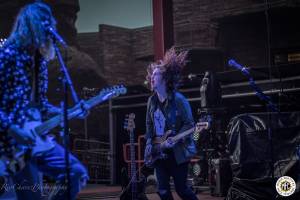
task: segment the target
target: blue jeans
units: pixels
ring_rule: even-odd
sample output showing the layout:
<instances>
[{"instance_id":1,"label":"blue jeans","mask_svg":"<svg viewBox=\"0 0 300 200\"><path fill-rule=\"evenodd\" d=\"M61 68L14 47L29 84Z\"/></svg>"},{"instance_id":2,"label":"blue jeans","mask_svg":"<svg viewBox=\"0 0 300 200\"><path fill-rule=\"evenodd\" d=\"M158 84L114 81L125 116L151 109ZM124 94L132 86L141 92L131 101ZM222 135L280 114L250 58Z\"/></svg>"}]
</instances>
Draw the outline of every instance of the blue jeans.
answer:
<instances>
[{"instance_id":1,"label":"blue jeans","mask_svg":"<svg viewBox=\"0 0 300 200\"><path fill-rule=\"evenodd\" d=\"M38 171L42 172L42 173L55 179L56 183L55 187L58 189L56 193L54 193L51 199L60 200L67 199L67 191L65 183L64 185L65 175L65 166L66 166L64 154L65 155L64 148L57 143L54 148L49 151L45 152L41 155L32 158L25 168L20 172L13 178L15 184L17 184L17 187L15 187L15 191L19 200L26 199L44 199L41 195L41 189ZM80 161L71 154L69 154L70 173L71 185L70 189L71 191L71 200L75 199L77 194L85 185L88 178L88 174L86 169L80 162Z\"/></svg>"},{"instance_id":2,"label":"blue jeans","mask_svg":"<svg viewBox=\"0 0 300 200\"><path fill-rule=\"evenodd\" d=\"M170 178L172 175L174 182L176 191L179 196L184 200L197 200L196 196L193 192L190 187L187 186L188 162L179 165L177 164L174 156L172 152L167 155L169 155L167 159L163 160L159 160L155 163L156 177L157 175L158 185L158 193L161 199L164 200L173 200L172 193L171 195L169 180L170 182Z\"/></svg>"}]
</instances>

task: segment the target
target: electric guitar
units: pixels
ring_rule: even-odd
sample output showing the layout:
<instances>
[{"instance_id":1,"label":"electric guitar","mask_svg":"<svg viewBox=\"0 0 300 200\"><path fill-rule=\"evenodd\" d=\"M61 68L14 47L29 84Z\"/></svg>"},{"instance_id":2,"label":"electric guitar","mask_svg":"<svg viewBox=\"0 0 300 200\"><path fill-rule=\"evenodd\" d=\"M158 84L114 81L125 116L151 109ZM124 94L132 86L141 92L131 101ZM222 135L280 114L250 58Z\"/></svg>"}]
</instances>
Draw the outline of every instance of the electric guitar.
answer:
<instances>
[{"instance_id":1,"label":"electric guitar","mask_svg":"<svg viewBox=\"0 0 300 200\"><path fill-rule=\"evenodd\" d=\"M131 179L126 180L124 181L126 185L125 188L120 197L120 200L148 200L144 192L145 192L145 186L146 182L145 178L141 179L142 180L137 181L137 175L135 158L135 154L134 133L135 125L134 118L135 120L135 115L134 113L130 113L125 120L124 125L124 129L128 131L129 132L130 140L130 161L131 159L130 165Z\"/></svg>"},{"instance_id":2,"label":"electric guitar","mask_svg":"<svg viewBox=\"0 0 300 200\"><path fill-rule=\"evenodd\" d=\"M63 115L59 114L53 117L46 121L42 122L41 119L41 115L38 110L34 108L28 109L28 115L32 117L26 122L22 128L27 131L33 133L31 134L35 137L35 141L33 145L22 145L10 142L14 140L6 138L2 135L0 139L0 165L2 173L0 176L5 175L13 175L15 174L24 168L28 160L32 156L39 155L46 151L50 150L54 145L53 137L48 136L48 132L52 129L60 125L63 121ZM106 89L102 89L98 95L89 99L85 103L89 109L107 100L118 96L127 92L127 89L123 85L119 86L115 86ZM68 110L67 116L68 120L74 118L82 113L81 105L77 105L72 108Z\"/></svg>"},{"instance_id":3,"label":"electric guitar","mask_svg":"<svg viewBox=\"0 0 300 200\"><path fill-rule=\"evenodd\" d=\"M144 161L145 159L145 165L148 167L153 167L154 162L159 159L164 159L168 156L163 152L166 148L166 143L171 141L173 145L174 144L175 144L179 141L185 137L190 135L191 134L199 133L203 130L209 128L209 123L207 122L197 122L195 129L194 127L178 134L174 136L172 136L172 132L173 131L169 130L161 137L157 137L152 140L152 146L151 151L147 152L145 152L145 156Z\"/></svg>"}]
</instances>

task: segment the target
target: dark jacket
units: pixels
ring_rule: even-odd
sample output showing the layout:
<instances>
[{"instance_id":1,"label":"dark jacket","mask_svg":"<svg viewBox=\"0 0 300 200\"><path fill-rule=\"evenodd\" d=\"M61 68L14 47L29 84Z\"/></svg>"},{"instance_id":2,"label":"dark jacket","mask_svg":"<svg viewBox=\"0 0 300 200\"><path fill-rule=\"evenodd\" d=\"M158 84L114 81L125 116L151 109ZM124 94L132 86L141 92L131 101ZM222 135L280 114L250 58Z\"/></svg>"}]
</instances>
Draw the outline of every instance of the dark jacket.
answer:
<instances>
[{"instance_id":1,"label":"dark jacket","mask_svg":"<svg viewBox=\"0 0 300 200\"><path fill-rule=\"evenodd\" d=\"M180 133L193 127L194 127L194 122L192 114L190 105L186 99L180 92L169 93L166 104L164 104L163 108L163 112L165 115L166 121L166 125L165 130L172 130L172 112L172 107L175 105L176 107L176 117L175 130L176 134ZM180 164L188 161L197 153L196 146L193 139L192 138L192 134L188 136L183 140L174 145L173 150L175 157L177 163ZM146 138L147 144L151 143L152 138L156 137L154 125L154 113L158 106L158 99L157 94L153 94L148 100L146 118ZM174 100L175 104L173 103Z\"/></svg>"}]
</instances>

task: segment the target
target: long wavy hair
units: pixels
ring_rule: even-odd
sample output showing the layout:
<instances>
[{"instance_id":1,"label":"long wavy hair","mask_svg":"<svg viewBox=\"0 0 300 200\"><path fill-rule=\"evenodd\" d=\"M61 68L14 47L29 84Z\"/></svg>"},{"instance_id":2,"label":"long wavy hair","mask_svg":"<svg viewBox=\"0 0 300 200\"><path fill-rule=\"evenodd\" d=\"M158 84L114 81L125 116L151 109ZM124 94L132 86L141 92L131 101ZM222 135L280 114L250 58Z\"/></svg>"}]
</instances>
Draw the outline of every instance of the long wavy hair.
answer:
<instances>
[{"instance_id":1,"label":"long wavy hair","mask_svg":"<svg viewBox=\"0 0 300 200\"><path fill-rule=\"evenodd\" d=\"M151 76L153 72L156 68L159 68L162 73L162 77L166 82L166 86L167 92L172 92L172 91L177 89L181 76L181 72L187 62L187 51L183 51L177 54L174 47L171 47L165 54L163 59L156 62L151 63L147 68L147 74L146 79L148 83L151 83Z\"/></svg>"},{"instance_id":2,"label":"long wavy hair","mask_svg":"<svg viewBox=\"0 0 300 200\"><path fill-rule=\"evenodd\" d=\"M9 44L14 43L19 46L25 48L39 48L44 44L50 41L50 37L47 33L45 27L47 26L51 26L55 28L56 22L53 17L52 12L49 6L44 3L40 2L36 2L25 6L22 8L16 18L12 31L5 44Z\"/></svg>"}]
</instances>

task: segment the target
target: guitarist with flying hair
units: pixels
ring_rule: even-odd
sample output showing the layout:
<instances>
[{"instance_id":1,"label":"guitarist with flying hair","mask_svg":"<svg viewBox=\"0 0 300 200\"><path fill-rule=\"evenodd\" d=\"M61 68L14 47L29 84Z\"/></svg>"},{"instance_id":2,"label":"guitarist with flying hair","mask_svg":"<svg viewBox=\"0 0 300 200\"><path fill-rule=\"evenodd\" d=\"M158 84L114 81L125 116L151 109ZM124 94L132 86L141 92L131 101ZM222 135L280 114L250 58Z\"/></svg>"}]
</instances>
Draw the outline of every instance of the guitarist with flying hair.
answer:
<instances>
[{"instance_id":1,"label":"guitarist with flying hair","mask_svg":"<svg viewBox=\"0 0 300 200\"><path fill-rule=\"evenodd\" d=\"M61 113L61 109L53 106L49 103L46 96L48 80L47 67L47 63L54 58L55 54L52 38L46 28L51 26L55 31L56 22L48 5L39 1L25 6L20 11L15 21L13 29L7 40L0 49L0 143L2 144L0 154L1 158L0 162L0 176L8 175L9 173L2 158L6 157L9 161L15 158L9 146L16 146L16 148L24 146L32 146L36 145L36 135L29 131L24 130L24 124L30 120L39 118L43 119L47 113ZM64 156L65 152L62 146L51 140L48 145L52 145L48 150L29 158L28 164L20 171L12 176L14 183L19 186L15 188L18 199L41 199L38 175L38 171L54 178L58 184L63 184L65 179L65 168L66 164ZM88 176L86 168L81 164L77 158L70 154L69 156L71 187L71 199L75 199L76 195L86 183ZM54 195L52 199L67 199L67 191L63 185L57 185L58 190ZM83 108L79 117L83 118L86 114L87 109ZM29 188L38 187L33 190Z\"/></svg>"},{"instance_id":2,"label":"guitarist with flying hair","mask_svg":"<svg viewBox=\"0 0 300 200\"><path fill-rule=\"evenodd\" d=\"M176 53L175 49L171 48L166 53L163 59L148 66L147 73L148 71L147 79L151 86L151 90L155 93L148 98L146 118L146 137L145 160L146 165L152 161L148 160L153 157L152 155L154 151L154 140L161 138L170 130L171 132L171 136L175 136L180 133L193 128L194 126L194 122L190 106L186 98L179 92L177 90L178 83L180 79L180 74L183 68L186 64L186 60L187 52ZM161 145L160 149L164 149L164 156L162 156L150 165L155 169L158 182L158 194L162 200L172 200L173 198L170 189L170 177L172 176L174 181L176 192L183 200L196 200L197 198L191 189L187 185L188 165L190 160L196 153L196 147L191 135L189 135L178 142L174 142L170 136L168 139Z\"/></svg>"}]
</instances>

